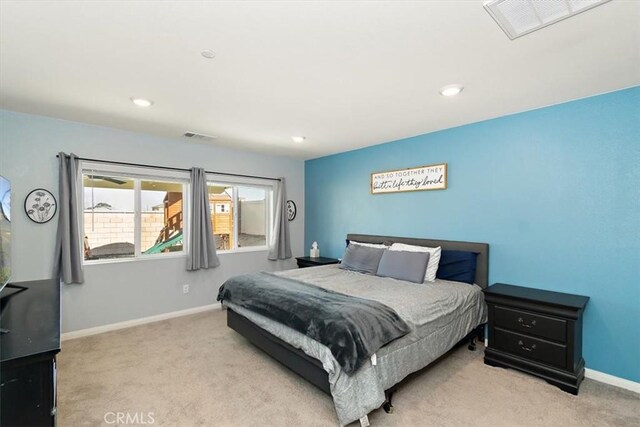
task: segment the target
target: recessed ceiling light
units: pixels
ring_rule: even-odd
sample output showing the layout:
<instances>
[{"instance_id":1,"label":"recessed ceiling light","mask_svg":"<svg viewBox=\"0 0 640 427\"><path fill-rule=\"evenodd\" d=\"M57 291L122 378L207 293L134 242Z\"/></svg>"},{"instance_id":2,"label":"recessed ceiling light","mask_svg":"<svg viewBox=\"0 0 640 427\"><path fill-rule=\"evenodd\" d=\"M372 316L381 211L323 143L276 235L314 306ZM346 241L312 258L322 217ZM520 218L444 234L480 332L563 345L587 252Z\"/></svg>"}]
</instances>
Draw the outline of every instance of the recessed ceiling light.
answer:
<instances>
[{"instance_id":1,"label":"recessed ceiling light","mask_svg":"<svg viewBox=\"0 0 640 427\"><path fill-rule=\"evenodd\" d=\"M443 96L447 97L451 97L457 95L462 91L464 87L462 85L458 84L451 84L453 85L442 86L444 87L440 88L439 93Z\"/></svg>"},{"instance_id":2,"label":"recessed ceiling light","mask_svg":"<svg viewBox=\"0 0 640 427\"><path fill-rule=\"evenodd\" d=\"M215 58L215 54L216 55L214 51L210 50L206 49L208 50L202 50L201 53L202 56L207 59L211 59Z\"/></svg>"},{"instance_id":3,"label":"recessed ceiling light","mask_svg":"<svg viewBox=\"0 0 640 427\"><path fill-rule=\"evenodd\" d=\"M306 138L303 136L292 136L292 138L293 142L300 143L304 142Z\"/></svg>"},{"instance_id":4,"label":"recessed ceiling light","mask_svg":"<svg viewBox=\"0 0 640 427\"><path fill-rule=\"evenodd\" d=\"M132 97L131 100L136 106L145 108L150 106L153 105L153 101L147 100L148 99L138 98Z\"/></svg>"}]
</instances>

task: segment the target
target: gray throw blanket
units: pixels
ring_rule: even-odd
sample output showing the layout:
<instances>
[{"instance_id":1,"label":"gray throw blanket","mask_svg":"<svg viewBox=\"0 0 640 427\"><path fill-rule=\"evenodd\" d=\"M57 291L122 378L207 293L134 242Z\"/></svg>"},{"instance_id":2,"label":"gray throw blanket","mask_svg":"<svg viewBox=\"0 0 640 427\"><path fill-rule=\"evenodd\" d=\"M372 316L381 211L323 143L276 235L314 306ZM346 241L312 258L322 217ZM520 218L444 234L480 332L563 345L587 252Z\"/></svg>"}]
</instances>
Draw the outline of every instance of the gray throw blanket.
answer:
<instances>
[{"instance_id":1,"label":"gray throw blanket","mask_svg":"<svg viewBox=\"0 0 640 427\"><path fill-rule=\"evenodd\" d=\"M281 323L304 334L328 347L336 360L347 374L352 374L379 349L394 340L410 332L410 328L393 309L376 301L345 295L302 282L263 272L233 277L225 282L220 288L217 301L226 301Z\"/></svg>"}]
</instances>

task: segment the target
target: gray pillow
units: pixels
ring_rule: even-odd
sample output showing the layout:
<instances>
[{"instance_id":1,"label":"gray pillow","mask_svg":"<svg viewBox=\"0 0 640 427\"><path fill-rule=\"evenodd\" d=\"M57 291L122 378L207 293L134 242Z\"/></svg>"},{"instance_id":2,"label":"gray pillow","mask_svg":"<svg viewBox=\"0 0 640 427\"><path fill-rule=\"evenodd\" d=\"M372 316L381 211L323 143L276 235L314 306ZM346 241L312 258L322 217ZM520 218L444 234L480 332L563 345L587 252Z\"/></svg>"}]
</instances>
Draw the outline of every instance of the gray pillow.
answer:
<instances>
[{"instance_id":1,"label":"gray pillow","mask_svg":"<svg viewBox=\"0 0 640 427\"><path fill-rule=\"evenodd\" d=\"M388 277L396 279L418 283L423 283L425 279L425 274L430 256L429 252L388 251L386 251L381 258L376 275L384 277Z\"/></svg>"},{"instance_id":2,"label":"gray pillow","mask_svg":"<svg viewBox=\"0 0 640 427\"><path fill-rule=\"evenodd\" d=\"M346 250L341 264L339 268L349 270L372 274L376 274L380 260L383 255L387 250L382 248L375 248L359 245L349 244Z\"/></svg>"}]
</instances>

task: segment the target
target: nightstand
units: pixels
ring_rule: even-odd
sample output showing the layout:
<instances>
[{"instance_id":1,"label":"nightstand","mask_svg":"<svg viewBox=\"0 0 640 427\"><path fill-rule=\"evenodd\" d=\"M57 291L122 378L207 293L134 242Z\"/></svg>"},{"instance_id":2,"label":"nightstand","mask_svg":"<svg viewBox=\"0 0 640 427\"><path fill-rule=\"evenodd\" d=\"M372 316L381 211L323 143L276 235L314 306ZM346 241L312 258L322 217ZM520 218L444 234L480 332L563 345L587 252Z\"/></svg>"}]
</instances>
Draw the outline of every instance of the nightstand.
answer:
<instances>
[{"instance_id":1,"label":"nightstand","mask_svg":"<svg viewBox=\"0 0 640 427\"><path fill-rule=\"evenodd\" d=\"M323 257L319 257L315 258L306 256L307 257L296 257L298 267L301 268L326 265L333 264L337 264L340 262L338 259Z\"/></svg>"},{"instance_id":2,"label":"nightstand","mask_svg":"<svg viewBox=\"0 0 640 427\"><path fill-rule=\"evenodd\" d=\"M484 362L489 365L516 369L539 377L567 392L577 395L581 383L584 378L585 364L582 354L582 335L583 313L589 297L523 287L497 283L485 289L485 300L488 306L488 346L485 350Z\"/></svg>"}]
</instances>

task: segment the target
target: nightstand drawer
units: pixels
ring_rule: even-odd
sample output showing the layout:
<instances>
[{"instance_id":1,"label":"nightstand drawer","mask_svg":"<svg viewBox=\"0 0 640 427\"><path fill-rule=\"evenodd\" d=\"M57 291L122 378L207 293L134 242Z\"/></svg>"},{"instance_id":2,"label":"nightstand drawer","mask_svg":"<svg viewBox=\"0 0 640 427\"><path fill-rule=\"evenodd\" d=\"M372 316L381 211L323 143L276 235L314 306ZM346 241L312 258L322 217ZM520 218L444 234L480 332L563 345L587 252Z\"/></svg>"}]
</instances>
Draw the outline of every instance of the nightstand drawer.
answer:
<instances>
[{"instance_id":1,"label":"nightstand drawer","mask_svg":"<svg viewBox=\"0 0 640 427\"><path fill-rule=\"evenodd\" d=\"M567 324L566 320L535 314L525 311L502 307L496 305L494 309L494 325L500 327L529 335L533 335L549 339L563 343L566 343L567 337L566 332L567 328Z\"/></svg>"},{"instance_id":2,"label":"nightstand drawer","mask_svg":"<svg viewBox=\"0 0 640 427\"><path fill-rule=\"evenodd\" d=\"M317 266L319 265L315 263L298 260L297 262L298 268L304 268Z\"/></svg>"},{"instance_id":3,"label":"nightstand drawer","mask_svg":"<svg viewBox=\"0 0 640 427\"><path fill-rule=\"evenodd\" d=\"M553 343L532 337L512 332L496 327L493 332L493 341L490 345L497 349L525 358L539 361L562 369L566 369L566 346Z\"/></svg>"}]
</instances>

